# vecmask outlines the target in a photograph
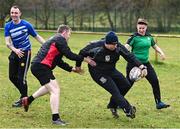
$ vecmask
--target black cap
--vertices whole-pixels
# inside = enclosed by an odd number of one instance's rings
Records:
[[[107,33],[105,38],[106,44],[117,44],[118,42],[118,38],[116,34],[114,33],[116,32],[111,31]]]

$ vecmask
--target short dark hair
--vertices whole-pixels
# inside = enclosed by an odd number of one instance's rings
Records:
[[[20,7],[17,5],[13,5],[11,8],[19,9],[21,11]]]
[[[60,24],[57,30],[57,33],[62,33],[64,31],[71,31],[71,28],[67,25],[62,24],[61,26]]]

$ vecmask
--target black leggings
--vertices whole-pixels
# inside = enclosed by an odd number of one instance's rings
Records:
[[[12,51],[9,57],[9,77],[10,81],[14,84],[19,91],[21,95],[20,98],[27,96],[27,93],[28,91],[26,77],[30,62],[31,56],[31,52],[29,51],[24,51],[24,56],[21,58],[20,58],[13,52]]]
[[[148,75],[147,73],[146,79],[148,80],[152,87],[153,93],[155,100],[156,104],[157,103],[161,100],[161,96],[160,91],[159,81],[158,79],[155,71],[151,64],[148,62],[147,63],[143,63],[147,68]],[[131,85],[132,87],[134,83],[134,82],[129,79],[129,74],[130,70],[135,66],[132,64],[128,63],[126,69],[126,75],[127,75],[126,77],[129,81]]]

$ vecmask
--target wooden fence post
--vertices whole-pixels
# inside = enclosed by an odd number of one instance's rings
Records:
[[[156,50],[155,52],[155,61],[157,64],[158,60],[158,54]],[[155,42],[158,46],[158,39],[157,41],[158,36],[155,36]]]

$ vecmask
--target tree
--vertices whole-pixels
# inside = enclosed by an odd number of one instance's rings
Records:
[[[45,29],[49,29],[49,20],[51,16],[53,11],[52,12],[52,8],[55,6],[53,5],[54,1],[52,0],[36,0],[34,3],[35,10],[37,11],[37,7],[38,8],[38,12],[36,12],[38,14],[36,15],[38,20],[44,25]]]
[[[15,0],[0,0],[0,6],[1,4],[0,13],[0,27],[3,27],[5,22],[6,18],[9,14],[11,6],[14,4]]]

